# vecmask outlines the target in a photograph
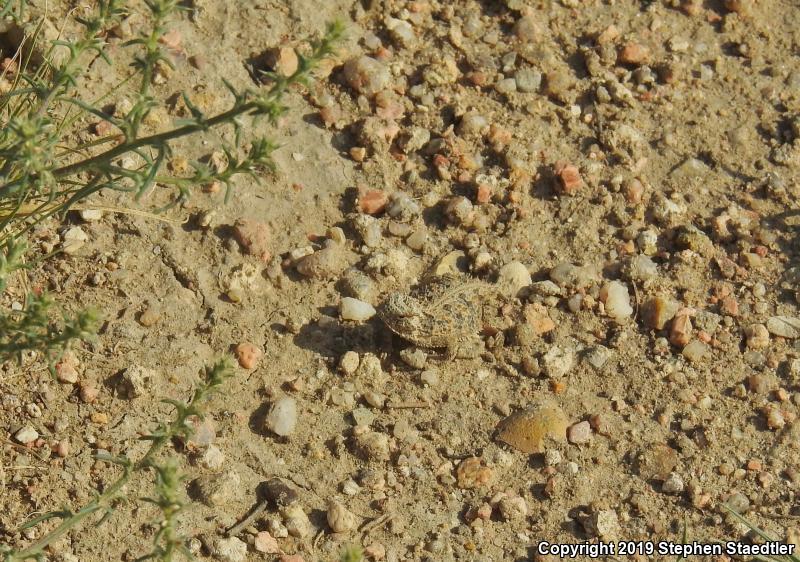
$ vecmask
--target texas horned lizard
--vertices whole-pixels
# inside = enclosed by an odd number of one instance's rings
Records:
[[[463,277],[448,274],[443,276],[427,278],[413,289],[409,294],[396,292],[390,294],[379,307],[378,312],[382,320],[394,333],[419,346],[429,348],[448,348],[448,355],[452,357],[466,350],[467,345],[476,341],[483,322],[483,303],[491,291],[490,285]]]

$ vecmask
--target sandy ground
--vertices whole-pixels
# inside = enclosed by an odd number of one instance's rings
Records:
[[[41,251],[58,244],[64,229],[79,226],[89,238],[77,254],[55,258],[30,275],[29,284],[48,289],[67,310],[97,307],[105,320],[96,341],[77,346],[78,382],[54,382],[40,359],[5,365],[0,376],[0,542],[24,546],[47,528],[17,532],[18,524],[43,511],[82,504],[115,478],[116,470],[92,459],[98,449],[138,457],[147,446],[137,438],[171,414],[161,398],[187,399],[203,366],[250,343],[260,357],[238,370],[223,395],[214,399],[196,442],[170,448],[187,476],[182,532],[199,560],[336,560],[344,545],[362,545],[369,560],[556,560],[537,554],[538,544],[634,540],[761,541],[722,507],[729,504],[776,538],[800,545],[797,504],[800,385],[797,206],[800,169],[800,6],[790,1],[529,2],[247,1],[194,0],[194,11],[173,21],[181,39],[173,73],[154,89],[164,100],[184,91],[211,113],[224,110],[231,101],[221,82],[255,88],[250,70],[270,49],[300,45],[336,17],[347,22],[348,36],[328,76],[287,96],[290,111],[275,130],[262,122],[250,132],[280,141],[275,172],[239,179],[229,203],[199,187],[186,204],[160,217],[113,211],[89,222],[75,212],[66,224],[49,223],[36,232],[31,244]],[[126,500],[107,524],[72,531],[54,546],[49,559],[63,561],[133,560],[149,551],[156,511]],[[490,290],[457,294],[462,308],[441,305],[450,293],[417,300],[420,317],[452,343],[480,335],[480,353],[461,357],[392,332],[376,312],[391,293],[409,294],[425,276],[447,274]],[[297,493],[291,506],[271,505],[233,540],[224,534],[259,501],[259,484],[277,476]],[[231,136],[226,132],[180,142],[174,148],[188,159],[207,156]],[[125,194],[102,193],[89,204],[149,210],[167,200],[158,189],[136,207]],[[100,93],[127,71],[96,62],[82,91]],[[181,116],[181,103],[167,103],[150,125],[155,130]],[[261,235],[256,243],[237,243],[237,220]],[[143,392],[132,397],[127,385],[136,371],[148,376]],[[130,500],[148,493],[148,480],[139,478],[127,489]],[[14,436],[28,425],[41,437],[26,447]],[[635,559],[675,560],[645,551]],[[66,6],[51,6],[53,22]]]

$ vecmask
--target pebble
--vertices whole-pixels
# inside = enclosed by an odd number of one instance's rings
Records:
[[[595,371],[600,372],[608,361],[611,355],[611,350],[604,346],[598,345],[593,347],[586,353],[584,357],[586,361]]]
[[[515,71],[514,78],[517,90],[524,93],[532,93],[536,92],[540,89],[542,81],[542,74],[538,70],[524,69]]]
[[[222,473],[209,475],[202,477],[197,480],[197,488],[201,501],[210,507],[220,507],[225,505],[232,501],[237,495],[241,489],[241,479],[238,473],[233,471],[227,471]]]
[[[388,200],[388,196],[383,190],[369,190],[358,196],[358,205],[360,212],[371,215],[375,215],[379,214],[385,210]]]
[[[677,473],[671,472],[663,482],[661,489],[663,493],[674,495],[680,495],[684,490],[685,486],[682,477]]]
[[[339,368],[344,374],[349,376],[354,374],[358,368],[360,360],[358,353],[354,351],[346,351],[341,357],[339,361]]]
[[[506,78],[501,80],[500,80],[495,83],[495,89],[498,93],[505,94],[509,94],[515,92],[517,89],[517,84],[515,78]]]
[[[331,529],[335,533],[346,533],[356,528],[358,524],[358,518],[351,512],[340,502],[336,500],[329,500],[327,510],[327,522]]]
[[[653,444],[639,456],[638,463],[638,470],[639,474],[643,479],[648,480],[654,479],[664,481],[674,469],[678,462],[678,456],[676,451],[667,445],[661,444]]]
[[[558,178],[557,189],[558,192],[566,195],[573,196],[583,187],[584,183],[582,179],[578,167],[563,160],[560,160],[554,164],[554,172]]]
[[[281,549],[277,540],[268,531],[261,531],[254,537],[254,549],[258,552],[269,554],[277,554],[281,553]]]
[[[670,298],[663,296],[656,296],[644,302],[642,309],[642,316],[645,326],[651,329],[660,330],[664,329],[667,323],[674,318],[675,315],[680,308],[680,304]]]
[[[528,516],[528,507],[524,497],[516,496],[511,497],[507,496],[501,499],[497,504],[498,510],[504,521],[522,521]]]
[[[138,322],[144,327],[148,328],[153,326],[157,324],[161,319],[161,315],[159,311],[154,307],[148,307],[138,316]]]
[[[767,348],[769,345],[769,330],[762,324],[751,324],[744,329],[744,334],[746,338],[746,345],[748,349],[755,350],[759,350]]]
[[[631,280],[645,283],[658,275],[658,269],[657,265],[649,256],[640,254],[636,256],[631,260],[629,268],[629,276]]]
[[[226,459],[224,453],[219,448],[214,445],[209,445],[198,459],[198,465],[206,469],[214,471],[220,470],[224,465]]]
[[[517,20],[513,29],[515,35],[521,42],[532,42],[537,39],[540,31],[539,26],[533,16],[524,16]]]
[[[233,226],[233,233],[235,238],[242,248],[245,253],[256,257],[264,263],[270,262],[271,257],[270,245],[271,237],[269,226],[257,221],[246,219],[238,219]]]
[[[483,465],[482,460],[477,457],[471,457],[461,461],[456,470],[456,474],[457,486],[462,489],[471,489],[486,486],[491,480],[493,476],[493,471],[488,467]]]
[[[619,61],[624,64],[638,65],[646,63],[650,58],[650,49],[641,44],[633,42],[629,42],[622,47],[619,53]]]
[[[79,378],[79,374],[77,370],[76,361],[75,357],[70,353],[64,356],[55,366],[56,377],[59,382],[67,384],[74,384],[78,382]]]
[[[377,248],[381,243],[383,236],[381,228],[381,224],[378,219],[368,215],[358,215],[353,219],[352,224],[354,228],[361,238],[363,242],[368,248]]]
[[[472,202],[464,196],[456,196],[449,199],[445,207],[445,215],[451,223],[458,225],[469,226],[474,220],[474,211]]]
[[[424,384],[432,387],[438,385],[440,378],[438,370],[432,369],[428,369],[423,371],[420,375],[420,381]]]
[[[356,436],[354,440],[355,448],[360,455],[369,461],[384,462],[390,459],[389,436],[383,433],[374,431],[367,431]]]
[[[88,235],[81,227],[76,226],[68,229],[62,234],[62,251],[68,255],[73,255],[77,253],[89,239]]]
[[[618,517],[615,510],[601,510],[593,514],[590,519],[590,523],[586,530],[590,533],[607,540],[613,540],[618,536],[621,530]]]
[[[600,298],[605,304],[605,310],[606,314],[618,322],[623,322],[630,318],[633,313],[633,309],[630,303],[630,298],[627,287],[623,284],[616,281],[609,282],[601,289]]]
[[[423,369],[427,362],[427,353],[421,349],[411,347],[413,348],[407,348],[402,350],[399,355],[401,360],[409,366],[416,369]]]
[[[220,538],[216,541],[215,550],[215,557],[224,562],[244,562],[247,557],[247,544],[237,537]]]
[[[800,337],[800,318],[785,316],[772,316],[766,320],[766,328],[770,334],[789,339],[795,339]]]
[[[417,38],[410,23],[400,19],[387,16],[385,20],[385,24],[390,36],[397,46],[404,48],[413,48],[417,43]]]
[[[265,53],[264,62],[268,68],[285,77],[291,76],[298,69],[299,60],[296,52],[292,47],[285,46],[283,47],[277,47],[270,49]]]
[[[281,510],[281,514],[283,518],[283,522],[289,534],[294,537],[302,539],[310,536],[313,531],[313,527],[305,511],[298,505],[289,505]]]
[[[574,444],[581,444],[589,442],[592,436],[591,427],[589,421],[584,421],[571,425],[567,432],[568,441]]]
[[[14,437],[17,442],[24,445],[31,443],[35,441],[39,438],[39,434],[33,427],[28,425],[23,427],[14,434]]]
[[[349,86],[359,93],[369,96],[374,95],[388,87],[391,79],[391,76],[387,67],[379,61],[373,58],[366,56],[361,56],[348,60],[345,64],[343,68],[344,77]]]
[[[103,216],[103,211],[98,209],[84,209],[79,212],[81,219],[87,222],[95,222],[101,220]]]
[[[296,263],[296,268],[299,273],[306,277],[323,280],[337,277],[346,269],[347,264],[341,251],[334,247],[327,247],[302,258]]]
[[[131,398],[136,398],[144,395],[148,390],[152,389],[153,381],[156,377],[157,373],[153,369],[148,369],[139,365],[130,365],[122,374],[121,389],[126,397]]]
[[[368,303],[351,297],[343,297],[340,302],[340,315],[343,320],[359,322],[363,322],[373,317],[376,313],[376,309]]]
[[[262,349],[251,343],[247,342],[244,342],[237,345],[235,349],[235,354],[238,362],[241,367],[248,370],[253,369],[258,365],[263,355]]]
[[[688,360],[693,363],[698,364],[704,361],[710,353],[710,347],[705,343],[700,340],[694,339],[685,346],[682,351],[682,355]]]
[[[265,421],[267,429],[279,436],[283,437],[291,435],[296,430],[297,416],[297,404],[295,399],[291,397],[283,397],[275,401]]]
[[[359,270],[354,268],[348,270],[342,278],[342,292],[347,295],[362,301],[372,303],[376,302],[378,294],[376,286],[370,277]]]
[[[389,202],[386,209],[389,216],[400,222],[407,222],[412,220],[420,214],[421,210],[420,205],[406,193],[400,192],[394,192],[389,198]]]
[[[96,386],[90,383],[82,383],[80,386],[80,398],[82,402],[89,404],[95,401],[99,395],[99,391]]]
[[[513,298],[519,296],[522,290],[531,285],[532,281],[531,275],[525,265],[518,261],[514,261],[505,265],[500,269],[496,283],[499,290],[503,295]]]
[[[574,350],[570,348],[564,348],[556,346],[551,346],[549,350],[542,356],[542,365],[546,374],[551,378],[556,379],[562,378],[571,371],[575,363],[576,355]]]
[[[498,425],[497,439],[526,454],[538,453],[542,451],[545,439],[552,439],[556,441],[562,441],[566,439],[569,421],[562,409],[555,404],[545,403],[546,404],[535,405],[523,410],[517,411],[501,421]]]
[[[411,233],[405,240],[406,245],[413,250],[417,251],[421,251],[423,250],[428,239],[428,234],[426,229],[422,228],[418,228]]]

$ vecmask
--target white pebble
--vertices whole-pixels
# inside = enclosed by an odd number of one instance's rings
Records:
[[[297,405],[295,400],[290,397],[283,397],[276,401],[270,411],[266,419],[266,425],[269,430],[280,436],[287,436],[291,434],[295,431],[297,419]]]
[[[345,297],[341,299],[340,306],[340,315],[343,320],[349,320],[359,322],[365,321],[373,317],[376,313],[376,309],[368,303],[351,297]]]
[[[633,313],[633,309],[630,303],[630,298],[627,287],[621,283],[616,281],[612,281],[604,286],[601,292],[601,297],[604,301],[606,313],[612,318],[620,322],[627,320]]]
[[[18,442],[22,444],[26,444],[31,443],[36,440],[39,436],[38,432],[31,426],[25,426],[15,433],[14,437]]]

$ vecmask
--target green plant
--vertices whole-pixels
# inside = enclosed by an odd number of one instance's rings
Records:
[[[306,82],[315,66],[330,53],[343,32],[341,24],[331,24],[322,39],[312,43],[307,55],[298,54],[300,64],[290,76],[271,74],[268,88],[237,90],[225,83],[233,99],[228,109],[216,115],[206,115],[184,94],[183,100],[190,116],[168,130],[154,134],[144,134],[146,120],[163,102],[152,93],[153,77],[171,65],[168,49],[163,45],[169,18],[181,8],[179,0],[144,0],[150,14],[150,26],[123,46],[132,49],[132,69],[112,90],[127,92],[132,100],[122,114],[110,115],[99,106],[109,93],[87,100],[81,99],[79,85],[96,59],[111,65],[106,38],[128,13],[122,0],[97,0],[94,10],[75,17],[83,31],[73,40],[56,39],[42,49],[41,25],[34,28],[14,57],[18,68],[13,74],[9,91],[0,97],[0,243],[4,253],[0,269],[0,281],[4,289],[8,276],[21,269],[25,240],[33,228],[51,217],[62,217],[71,207],[101,190],[130,191],[139,199],[156,185],[173,188],[174,197],[167,207],[187,199],[193,187],[218,182],[226,186],[226,201],[230,194],[234,177],[272,166],[271,155],[276,146],[264,137],[245,139],[248,119],[266,118],[273,124],[286,110],[281,98],[291,85]],[[0,337],[0,361],[29,349],[46,353],[51,359],[73,339],[83,338],[93,330],[94,315],[86,312],[65,320],[61,325],[48,323],[53,302],[45,295],[28,295],[23,310],[0,315],[0,329],[7,328]],[[227,125],[234,128],[234,145],[221,145],[227,162],[215,167],[199,161],[190,162],[191,173],[180,178],[163,172],[165,162],[171,157],[174,140]],[[78,145],[73,139],[84,118],[107,123],[111,132],[101,138]],[[26,2],[9,0],[0,4],[1,15],[19,17]],[[123,156],[138,159],[139,164],[123,165]]]
[[[123,470],[119,477],[91,502],[75,512],[67,508],[47,513],[26,523],[21,529],[29,528],[55,518],[61,520],[60,524],[30,545],[18,551],[0,544],[0,553],[4,562],[18,562],[43,559],[45,548],[93,514],[103,514],[98,525],[115,512],[115,502],[124,495],[123,489],[135,475],[152,470],[156,476],[155,489],[157,497],[144,500],[158,505],[164,517],[155,536],[153,551],[140,559],[172,560],[175,553],[190,555],[176,529],[176,517],[184,506],[180,498],[181,480],[174,461],[160,461],[158,456],[165,445],[175,438],[187,439],[193,434],[189,421],[195,417],[202,417],[205,404],[220,388],[231,375],[231,369],[227,361],[220,361],[206,369],[204,380],[198,385],[189,401],[185,403],[173,400],[163,400],[175,407],[176,412],[172,422],[161,424],[151,433],[141,438],[151,442],[150,447],[137,462],[125,456],[97,455],[96,459],[118,465]]]
[[[342,552],[340,556],[340,562],[361,562],[363,559],[363,552],[361,548],[357,545],[353,545],[345,548]]]
[[[736,519],[742,523],[764,540],[768,542],[777,542],[780,540],[772,536],[744,517],[735,510],[726,504],[722,506]],[[753,559],[762,561],[763,562],[800,562],[800,554],[791,554],[793,555],[779,556],[763,556],[759,555],[753,556]]]

